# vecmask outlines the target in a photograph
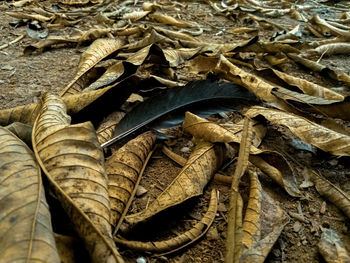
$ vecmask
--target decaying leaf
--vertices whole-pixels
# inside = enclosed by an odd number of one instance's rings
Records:
[[[141,172],[146,163],[146,160],[153,147],[156,137],[154,133],[150,132],[147,132],[130,141],[113,154],[106,163],[106,170],[108,177],[108,184],[109,194],[111,201],[111,220],[110,218],[111,225],[115,227],[114,233],[116,232],[121,223],[123,213],[125,215],[134,196],[137,187],[140,181],[142,174]]]
[[[350,196],[339,188],[330,182],[321,175],[317,173],[313,170],[311,173],[311,179],[313,183],[314,183],[317,190],[322,196],[324,196],[330,201],[334,204],[340,209],[341,209],[348,218],[350,218]]]
[[[306,119],[293,114],[273,109],[270,109],[258,106],[253,106],[244,114],[248,117],[253,118],[259,115],[263,116],[273,124],[283,125],[289,128],[291,132],[304,141],[313,145],[323,150],[331,153],[335,155],[344,156],[350,156],[350,137],[340,133],[334,131],[312,122]]]
[[[196,103],[203,101],[208,102],[208,100],[216,100],[239,99],[244,100],[248,103],[256,100],[255,96],[244,89],[231,83],[226,83],[214,82],[210,80],[205,80],[201,81],[195,81],[182,87],[176,87],[159,94],[142,103],[141,103],[125,116],[118,125],[115,131],[114,138],[102,146],[107,146],[131,133],[164,115],[177,109]]]
[[[68,94],[72,94],[79,93],[84,87],[74,85],[78,79],[82,77],[85,74],[94,66],[103,59],[109,55],[116,51],[122,46],[122,42],[120,40],[110,39],[98,39],[93,42],[89,48],[82,54],[81,58],[76,75],[72,81],[61,91],[60,96],[64,96]]]
[[[183,63],[195,55],[199,52],[201,48],[199,47],[195,48],[191,48],[173,49],[164,49],[163,52],[165,56],[171,67],[175,67]]]
[[[312,52],[316,52],[318,54],[328,55],[341,54],[349,54],[350,52],[350,44],[348,43],[332,43],[328,44],[322,45],[312,50]]]
[[[284,227],[289,221],[288,217],[286,214],[276,203],[261,187],[256,173],[249,170],[251,185],[248,207],[244,220],[243,227],[242,249],[240,259],[236,262],[245,263],[252,262],[263,263],[274,244],[280,235]]]
[[[164,27],[160,27],[154,26],[153,28],[159,33],[163,34],[168,37],[172,39],[184,40],[188,41],[192,41],[196,42],[197,40],[193,37],[188,34],[177,31],[175,31],[163,28]]]
[[[243,241],[242,222],[242,214],[243,202],[239,192],[239,185],[241,178],[245,173],[249,163],[249,156],[251,144],[252,136],[252,122],[249,118],[245,118],[243,127],[243,131],[240,145],[238,158],[236,168],[232,177],[232,181],[229,205],[228,216],[227,236],[226,241],[226,245],[225,262],[238,262],[239,256],[241,253],[241,242]]]
[[[250,155],[249,161],[257,167],[279,185],[285,189],[288,194],[294,197],[300,197],[301,193],[298,187],[294,173],[289,163],[282,155],[277,152],[271,151],[264,151],[257,155]]]
[[[182,125],[183,130],[188,133],[196,137],[201,138],[207,141],[214,143],[218,142],[225,143],[230,143],[234,142],[236,143],[240,143],[242,138],[242,132],[243,128],[242,125],[233,125],[228,128],[222,126],[195,115],[189,112],[186,112],[185,119]],[[258,139],[257,144],[251,146],[250,150],[254,154],[262,152],[254,146],[259,146],[261,138]]]
[[[208,209],[201,221],[196,224],[189,230],[173,238],[163,241],[154,241],[146,242],[134,241],[130,241],[118,238],[114,238],[114,239],[118,245],[122,245],[128,248],[138,251],[143,251],[161,253],[161,255],[169,254],[177,251],[195,242],[204,235],[209,229],[215,218],[217,211],[218,198],[218,194],[215,189],[211,191],[211,197]]]
[[[325,228],[321,236],[321,239],[319,243],[318,242],[318,247],[321,254],[327,263],[346,263],[350,262],[350,257],[347,252],[345,248],[336,231],[329,229]]]
[[[119,122],[125,115],[125,113],[123,112],[113,112],[115,113],[111,113],[99,126],[96,131],[99,143],[102,144],[106,142],[112,138],[116,126]]]
[[[178,175],[166,189],[152,202],[149,205],[146,209],[138,213],[126,216],[125,220],[131,226],[140,222],[147,220],[156,214],[168,208],[179,204],[191,198],[202,194],[203,189],[214,174],[215,171],[220,167],[224,160],[225,154],[225,150],[223,145],[214,145],[208,142],[199,142],[194,151],[189,158],[187,162]]]
[[[19,139],[5,128],[0,127],[0,161],[1,165],[0,174],[0,245],[1,249],[0,258],[0,262],[32,262],[36,261],[49,262],[60,262],[53,234],[51,223],[51,218],[42,183],[40,169],[31,150]]]
[[[79,37],[70,37],[70,38],[62,36],[48,36],[47,38],[36,43],[29,45],[24,48],[23,52],[25,56],[29,56],[30,55],[37,50],[41,52],[48,48],[55,46],[66,46],[74,44],[74,45],[79,42]]]
[[[96,262],[124,262],[117,250],[114,244],[111,236],[110,215],[110,203],[108,193],[108,188],[107,177],[104,166],[104,158],[102,150],[99,145],[95,131],[91,123],[87,122],[82,124],[70,125],[70,118],[66,113],[66,108],[62,98],[52,95],[46,94],[43,99],[42,107],[34,124],[32,138],[34,152],[39,163],[53,188],[56,195],[62,206],[70,218],[77,232],[84,241],[93,261]]]
[[[150,34],[147,35],[142,39],[133,43],[129,43],[123,47],[130,51],[133,50],[138,50],[152,44],[166,42],[173,42],[172,40],[158,33],[154,30],[152,30]]]
[[[48,17],[38,14],[29,14],[22,12],[6,12],[6,14],[11,16],[15,18],[22,19],[27,19],[36,20],[41,22],[45,22],[49,21],[54,18],[52,17]]]

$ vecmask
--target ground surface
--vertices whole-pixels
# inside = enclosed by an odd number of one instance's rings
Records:
[[[27,36],[22,40],[0,51],[0,108],[3,109],[30,103],[37,100],[43,92],[49,91],[57,93],[74,77],[81,53],[86,47],[74,48],[69,47],[55,49],[25,57],[22,50],[28,45],[38,41]],[[265,262],[322,262],[317,246],[321,232],[321,227],[331,228],[337,231],[349,252],[350,250],[350,222],[340,210],[320,196],[313,187],[302,190],[305,197],[300,199],[289,197],[278,185],[263,177],[262,182],[266,190],[281,206],[286,212],[303,213],[306,220],[302,223],[292,216]],[[229,186],[214,182],[205,191],[204,197],[200,197],[181,207],[171,214],[165,215],[167,219],[175,217],[175,220],[168,220],[166,225],[152,230],[145,239],[160,238],[177,234],[188,228],[196,220],[200,219],[208,203],[210,189],[216,186],[220,191],[220,204],[221,208],[208,235],[195,244],[174,255],[157,258],[144,255],[150,262],[223,262],[226,233],[226,224],[225,211],[228,207],[229,193]],[[349,193],[350,189],[349,177],[350,169],[348,160],[317,152],[312,153],[296,149],[290,146],[290,134],[282,126],[269,129],[263,145],[283,152],[296,170],[297,182],[302,183],[305,164],[320,169],[325,177]],[[215,13],[210,6],[202,2],[198,3],[181,2],[168,12],[169,16],[179,14],[184,19],[198,22],[204,27],[204,33],[197,37],[204,41],[226,43],[235,40],[244,40],[252,37],[249,33],[240,34],[226,33],[235,27],[249,25],[241,20]],[[181,168],[158,151],[153,156],[145,172],[141,185],[148,190],[146,194],[136,199],[131,208],[131,213],[141,210],[167,186]],[[15,28],[8,24],[16,19],[4,13],[5,11],[22,9],[11,6],[11,2],[1,1],[0,6],[1,10],[0,23],[0,44],[5,44],[26,33],[26,26]],[[339,88],[346,93],[349,88],[344,88],[342,84],[323,78],[318,74],[290,66],[293,72],[289,73],[331,88]],[[323,64],[333,66],[346,73],[350,73],[349,56],[340,55],[322,59]],[[73,28],[51,31],[50,34],[68,34],[76,29],[85,30],[91,28],[95,22],[93,17],[86,17]],[[283,18],[273,18],[273,22],[291,30],[298,22],[288,17]],[[189,138],[177,140],[173,151],[188,157],[189,153],[185,154],[179,150],[186,146],[193,150]],[[330,16],[334,15],[326,5],[333,5],[333,0],[318,7],[307,11]],[[259,31],[259,36],[263,39],[269,40],[279,29],[267,28]],[[138,255],[126,250],[121,250],[122,254],[132,262]],[[243,197],[247,197],[248,188],[243,184],[242,189]],[[309,32],[305,32],[304,38],[315,39]],[[129,8],[139,7],[141,3],[134,4],[129,2]],[[163,3],[171,6],[170,2]],[[309,4],[315,5],[311,0]]]

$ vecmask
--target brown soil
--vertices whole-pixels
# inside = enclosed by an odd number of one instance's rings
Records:
[[[265,262],[322,262],[317,246],[323,228],[331,228],[337,231],[346,248],[350,251],[349,219],[335,206],[321,197],[313,187],[302,190],[304,197],[300,199],[290,197],[284,190],[263,175],[261,178],[264,189],[277,201],[286,212],[303,213],[306,222],[299,221],[292,216]],[[74,76],[81,52],[86,48],[60,48],[27,57],[22,55],[24,47],[37,41],[26,36],[23,40],[0,50],[0,89],[1,109],[27,104],[37,100],[44,91],[58,93]],[[208,234],[199,241],[175,254],[161,257],[154,257],[150,255],[142,255],[150,262],[224,262],[224,253],[227,221],[226,217],[229,197],[230,186],[212,181],[205,191],[204,196],[196,198],[161,216],[157,223],[138,230],[132,237],[148,241],[165,239],[178,234],[191,227],[203,214],[207,207],[211,188],[216,187],[220,192],[220,210]],[[284,127],[275,127],[269,129],[263,144],[267,148],[277,150],[285,155],[296,171],[298,185],[303,181],[304,166],[309,166],[319,170],[328,179],[350,194],[349,174],[350,170],[348,159],[333,156],[314,149],[314,153],[298,150],[290,146],[291,139],[295,139]],[[227,43],[232,41],[249,39],[251,34],[229,34],[221,30],[248,25],[232,16],[226,17],[215,13],[208,4],[193,1],[189,4],[186,0],[168,11],[169,15],[181,14],[182,19],[196,21],[204,26],[205,31],[199,38],[205,41]],[[181,168],[157,150],[150,161],[140,184],[149,191],[135,200],[130,209],[131,214],[141,210],[150,202],[169,184]],[[16,20],[4,12],[11,10],[22,10],[11,6],[11,2],[1,2],[0,31],[0,45],[10,42],[22,34],[26,34],[26,27],[11,28],[9,22]],[[287,72],[291,74],[328,87],[342,87],[342,83],[336,83],[308,70],[292,65]],[[348,56],[340,55],[322,59],[323,64],[332,66],[346,73],[350,72]],[[275,23],[291,30],[299,22],[288,17],[270,19]],[[187,145],[192,150],[190,138],[176,140],[174,151],[188,157],[189,153],[185,154],[179,150]],[[94,18],[87,16],[73,28],[85,30],[95,24]],[[270,39],[278,29],[268,28],[258,32],[261,39]],[[121,253],[130,263],[141,255],[121,248]],[[327,13],[327,16],[336,15],[325,5],[308,11],[310,12]],[[69,34],[74,30],[70,28],[55,31],[49,34]],[[247,199],[248,187],[243,181],[241,188],[242,195]],[[305,30],[305,35],[309,40],[315,38]],[[129,8],[136,8],[130,3]],[[325,211],[320,211],[325,204]],[[342,89],[348,92],[348,87]],[[138,8],[142,3],[137,3]]]

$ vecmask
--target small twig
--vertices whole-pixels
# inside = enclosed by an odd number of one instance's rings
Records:
[[[21,35],[15,39],[6,44],[5,44],[1,46],[0,45],[0,50],[6,48],[11,45],[16,43],[23,39],[25,36],[23,33],[22,35]]]

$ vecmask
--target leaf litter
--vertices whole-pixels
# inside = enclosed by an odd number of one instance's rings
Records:
[[[16,90],[4,89],[3,100],[17,99],[1,108],[0,119],[5,134],[16,140],[15,146],[2,139],[2,149],[12,154],[16,151],[4,147],[22,147],[31,159],[37,172],[35,178],[39,193],[35,200],[46,207],[33,212],[47,214],[45,221],[49,248],[43,248],[46,263],[62,260],[80,261],[75,253],[89,254],[92,262],[133,262],[142,255],[151,262],[318,262],[323,258],[328,262],[347,262],[349,258],[349,165],[349,75],[346,61],[349,50],[348,3],[341,1],[334,6],[332,0],[303,3],[246,0],[235,3],[231,1],[180,2],[108,1],[70,1],[52,2],[22,1],[4,4],[6,31],[9,21],[16,19],[18,42],[9,37],[4,41],[1,56],[22,49],[26,60],[51,59],[53,68],[61,67],[61,72],[40,74],[40,79],[56,79],[57,87],[37,86],[42,93],[53,91],[61,96],[46,94],[30,101],[26,92],[18,91],[17,82],[9,80],[8,84]],[[0,193],[1,214],[7,214],[6,209],[14,209],[20,200],[7,201],[8,193],[28,193],[23,181],[9,185],[6,178],[1,178]],[[29,205],[19,219],[11,217],[2,230],[19,220],[24,227],[15,229],[22,237],[26,232],[27,220],[32,212]],[[40,234],[32,231],[32,236],[20,244],[29,248],[18,249],[30,260]],[[36,23],[47,36],[44,40],[27,39],[25,34]],[[68,59],[68,52],[72,47],[81,53],[80,63],[71,64],[67,69],[62,61]],[[11,261],[14,253],[8,244],[2,254],[5,261]],[[11,75],[35,74],[33,68],[12,71]],[[56,211],[66,215],[69,227],[62,225]],[[145,194],[134,197],[138,184],[143,185]],[[297,140],[308,145],[311,151],[291,143]],[[10,169],[21,177],[21,164]],[[6,244],[20,242],[9,235]],[[179,167],[161,153],[160,148],[164,148],[164,154],[183,167]],[[307,187],[299,188],[306,179],[311,180]],[[2,169],[4,177],[8,168],[3,160]],[[23,142],[34,148],[34,156]],[[52,57],[54,52],[63,56],[59,59]],[[48,205],[43,197],[43,190],[47,194]],[[163,145],[152,150],[154,143]],[[42,218],[33,216],[32,223]],[[208,230],[218,235],[205,235]],[[43,185],[39,165],[42,171]]]

